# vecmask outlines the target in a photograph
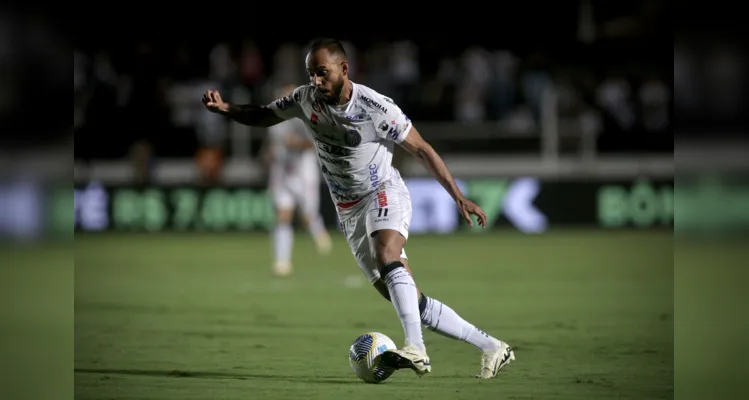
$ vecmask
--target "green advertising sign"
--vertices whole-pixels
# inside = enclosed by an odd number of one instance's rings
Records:
[[[657,185],[645,180],[639,180],[630,185],[605,185],[599,188],[597,193],[598,205],[598,219],[602,227],[621,227],[631,225],[638,227],[650,227],[658,225],[667,226],[673,224],[674,212],[674,194],[672,185]]]
[[[132,189],[122,189],[111,192],[112,196],[111,202],[112,222],[118,229],[144,229],[148,231],[157,231],[165,229],[187,230],[191,229],[220,231],[233,230],[267,229],[272,226],[274,218],[273,210],[269,197],[265,191],[225,188],[211,188],[204,191],[194,188],[178,188],[172,189],[152,188],[141,191]]]

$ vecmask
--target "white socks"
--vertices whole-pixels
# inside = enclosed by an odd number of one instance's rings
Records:
[[[404,330],[406,345],[412,345],[425,351],[421,327],[422,323],[430,329],[445,336],[467,342],[474,345],[482,351],[489,351],[496,350],[498,344],[495,339],[463,319],[453,310],[448,306],[424,295],[419,300],[419,295],[412,277],[405,268],[401,266],[394,269],[383,278],[387,285],[391,301],[395,308]]]
[[[449,337],[470,343],[477,347],[483,351],[490,351],[496,349],[497,345],[493,338],[473,325],[463,319],[453,310],[448,306],[434,299],[428,297],[422,294],[419,304],[419,308],[421,312],[421,322],[430,329],[445,336]]]
[[[419,307],[419,295],[413,279],[404,266],[399,266],[387,274],[383,279],[387,285],[391,301],[403,326],[405,337],[405,344],[414,346],[423,351],[425,348],[423,340]]]
[[[293,235],[294,233],[291,224],[285,223],[287,224],[280,224],[276,225],[273,231],[274,259],[276,264],[290,265],[293,242]]]

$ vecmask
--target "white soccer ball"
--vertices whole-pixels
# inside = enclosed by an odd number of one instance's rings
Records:
[[[395,350],[397,345],[387,336],[378,332],[371,332],[362,335],[357,338],[351,346],[349,352],[349,362],[351,367],[359,378],[368,383],[378,383],[382,382],[392,375],[395,369],[382,364],[381,361],[381,355],[388,350]]]

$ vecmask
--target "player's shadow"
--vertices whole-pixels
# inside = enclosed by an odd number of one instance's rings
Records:
[[[239,380],[260,379],[286,381],[291,382],[327,384],[361,384],[361,382],[354,378],[350,379],[343,379],[339,376],[284,376],[268,374],[241,373],[225,372],[199,371],[173,370],[148,370],[126,369],[104,369],[76,368],[74,373],[79,373],[109,375],[124,375],[147,376],[173,378],[221,379],[234,379]]]

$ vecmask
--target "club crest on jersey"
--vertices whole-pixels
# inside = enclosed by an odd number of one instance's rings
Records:
[[[293,100],[288,96],[286,96],[277,100],[276,100],[275,104],[277,108],[281,110],[289,108],[293,105]]]
[[[361,142],[362,138],[360,134],[355,130],[347,130],[345,136],[345,140],[346,144],[350,147],[354,147],[358,146]]]
[[[382,131],[387,131],[389,127],[389,126],[386,121],[382,121],[378,126],[378,130],[379,129]]]

